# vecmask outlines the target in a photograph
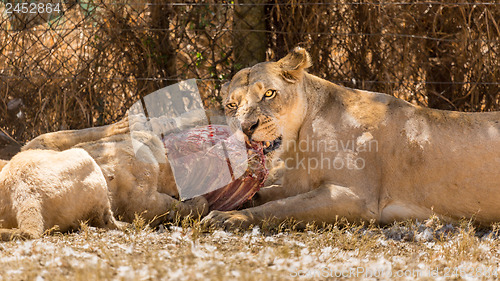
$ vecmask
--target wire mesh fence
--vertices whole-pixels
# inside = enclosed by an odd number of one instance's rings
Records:
[[[216,107],[220,105],[219,87],[239,70],[264,60],[277,60],[298,44],[306,48],[311,54],[314,63],[309,72],[342,85],[391,94],[414,103],[435,108],[465,111],[485,111],[500,110],[500,3],[455,1],[446,2],[402,1],[369,2],[324,0],[320,2],[300,0],[262,0],[173,2],[156,0],[42,0],[26,3],[27,13],[20,1],[2,0],[0,8],[0,140],[11,137],[21,143],[41,133],[64,129],[74,129],[107,124],[120,118],[137,99],[157,89],[184,79],[197,78],[207,107]]]

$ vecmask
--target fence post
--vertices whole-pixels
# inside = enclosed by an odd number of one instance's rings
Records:
[[[151,38],[154,42],[150,48],[152,58],[158,67],[158,71],[162,73],[163,78],[170,78],[161,86],[164,86],[176,83],[177,76],[176,51],[171,41],[170,34],[171,33],[170,26],[171,18],[176,14],[174,9],[171,5],[165,4],[163,1],[157,0],[152,3],[156,4],[151,10],[151,27],[153,31],[151,33]]]
[[[262,0],[239,0],[235,2],[233,29],[233,45],[236,65],[234,66],[236,71],[242,68],[254,65],[259,62],[265,61],[266,57],[266,52],[268,44],[268,34],[263,30],[266,30],[266,17],[264,1]]]

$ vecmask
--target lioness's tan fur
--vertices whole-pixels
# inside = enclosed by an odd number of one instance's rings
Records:
[[[77,228],[81,222],[86,221],[91,225],[104,228],[113,229],[118,228],[111,209],[106,181],[100,168],[85,150],[76,148],[60,152],[44,150],[32,150],[19,153],[10,161],[1,161],[0,168],[0,240],[9,240],[16,237],[29,238],[38,238],[47,230],[57,226],[57,230],[64,231]]]
[[[443,111],[420,107],[388,95],[346,88],[307,73],[305,69],[311,64],[309,56],[305,50],[297,48],[279,62],[267,62],[239,71],[223,89],[227,95],[224,102],[227,114],[238,117],[243,124],[260,124],[250,137],[258,141],[271,141],[282,135],[284,144],[277,153],[286,164],[282,184],[261,190],[255,198],[253,207],[241,211],[223,212],[213,211],[204,222],[233,226],[256,224],[273,217],[279,221],[290,218],[305,222],[332,223],[338,216],[354,220],[371,220],[381,223],[389,223],[395,220],[424,219],[434,213],[446,219],[473,218],[477,223],[486,224],[500,221],[500,112],[470,113]],[[298,147],[300,143],[330,143],[327,149],[313,149],[314,145]],[[278,94],[271,100],[264,99],[263,94],[270,89],[278,90]],[[337,167],[326,163],[337,158],[343,159],[344,166],[337,160]],[[329,146],[335,143],[346,145],[336,150]],[[314,166],[314,160],[324,161],[322,166]]]

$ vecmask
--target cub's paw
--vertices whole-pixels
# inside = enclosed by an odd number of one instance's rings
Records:
[[[123,231],[132,226],[132,224],[126,222],[120,221],[116,221],[116,223],[117,229]]]
[[[126,125],[128,127],[129,131],[152,131],[151,125],[150,123],[144,114],[131,114],[129,113],[127,117],[127,118],[126,122],[120,123],[125,120],[125,118],[121,121],[116,124],[121,123],[121,127],[122,126]]]
[[[225,211],[227,212],[213,210],[202,221],[202,225],[207,227],[214,226],[219,228],[223,228],[227,230],[241,229],[245,230],[249,228],[254,222],[252,215],[246,210],[236,211]]]
[[[127,116],[126,115],[123,119],[109,126],[106,132],[106,136],[110,136],[117,135],[125,134],[130,132],[129,123],[129,117]]]

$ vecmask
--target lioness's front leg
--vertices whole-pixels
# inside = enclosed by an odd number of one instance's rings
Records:
[[[367,220],[376,219],[376,212],[368,210],[366,206],[370,205],[367,198],[362,198],[356,194],[349,188],[331,184],[324,184],[317,189],[291,197],[274,201],[255,207],[238,211],[223,212],[217,211],[212,211],[203,221],[205,224],[221,226],[228,228],[240,227],[247,228],[251,225],[257,225],[266,220],[272,220],[276,222],[281,222],[287,219],[293,219],[305,223],[311,222],[320,223],[333,223],[339,217],[344,217],[350,220]]]
[[[108,137],[116,135],[128,133],[130,131],[128,118],[127,116],[116,123],[104,126],[90,128],[79,130],[66,130],[43,134],[35,138],[22,147],[23,151],[31,149],[37,149],[63,151],[82,143],[96,141]]]

